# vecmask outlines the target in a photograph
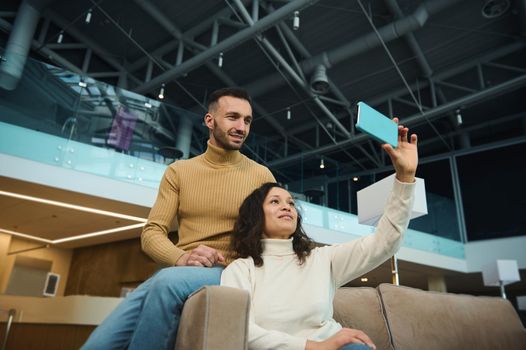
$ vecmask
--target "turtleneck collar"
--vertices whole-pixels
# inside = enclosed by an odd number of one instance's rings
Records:
[[[209,140],[207,143],[207,149],[204,155],[205,159],[209,162],[216,165],[224,166],[233,165],[239,163],[242,159],[242,154],[237,150],[226,150],[222,148],[212,145]]]
[[[293,248],[292,244],[293,238],[288,239],[261,239],[263,246],[263,251],[262,255],[275,256],[280,256],[291,255],[295,254]]]

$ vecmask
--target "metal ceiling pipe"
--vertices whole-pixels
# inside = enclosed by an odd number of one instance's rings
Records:
[[[73,64],[47,47],[42,47],[36,40],[32,40],[31,46],[36,50],[39,50],[39,53],[46,57],[50,60],[55,62],[58,65],[64,68],[80,75],[82,74],[82,70],[77,67]],[[13,26],[8,22],[0,18],[0,29],[4,30],[7,32],[11,32]]]
[[[409,126],[413,126],[418,123],[425,121],[425,119],[432,120],[446,113],[457,109],[459,105],[466,106],[472,105],[489,98],[493,98],[506,92],[513,91],[526,85],[526,75],[523,75],[506,82],[468,96],[452,101],[451,102],[426,111],[422,114],[419,113],[404,119],[404,125]],[[341,141],[335,144],[331,144],[305,152],[301,152],[285,158],[269,162],[268,164],[269,168],[282,166],[287,164],[321,154],[329,153],[348,146],[366,141],[370,137],[365,134],[361,134],[349,139]]]
[[[279,63],[287,72],[299,86],[303,88],[308,95],[312,97],[315,104],[332,120],[335,125],[346,137],[352,136],[334,115],[317,96],[311,91],[311,87],[300,77],[270,42],[265,37],[257,38],[265,48]],[[246,9],[242,4],[240,0],[234,0],[243,17],[251,26],[255,26],[255,24],[248,13]]]
[[[200,53],[184,62],[180,65],[159,75],[153,79],[137,87],[134,92],[144,94],[156,88],[164,82],[168,82],[198,67],[211,58],[215,57],[221,52],[227,51],[237,46],[261,32],[265,30],[291,15],[293,12],[315,3],[319,0],[294,0],[271,14],[259,20],[252,26],[238,32],[205,51]]]
[[[371,49],[381,46],[381,42],[374,31],[369,33],[338,48],[325,52],[303,61],[300,64],[305,75],[309,75],[314,70],[317,65],[322,64],[328,67],[336,65],[350,58],[365,52]],[[429,17],[447,8],[461,0],[442,0],[440,1],[428,1],[420,5],[413,14],[393,22],[378,29],[378,31],[384,42],[389,42],[416,30],[423,27]],[[254,96],[258,96],[282,85],[284,82],[279,73],[275,73],[252,83],[246,86],[247,90]]]
[[[404,37],[408,45],[414,54],[419,65],[419,66],[423,72],[425,77],[431,77],[433,72],[418,43],[413,33],[409,31]],[[404,15],[398,4],[397,0],[385,0],[385,2],[390,11],[395,15],[395,18],[400,19],[404,17]]]
[[[24,0],[18,9],[17,14],[5,51],[0,60],[0,87],[9,90],[14,90],[18,84],[23,72],[25,64],[32,42],[34,33],[39,20],[42,9],[46,7],[52,0]]]

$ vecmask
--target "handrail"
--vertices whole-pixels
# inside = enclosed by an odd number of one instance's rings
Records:
[[[14,309],[9,309],[8,312],[8,318],[6,326],[6,329],[2,345],[1,350],[6,350],[7,348],[7,342],[11,325],[15,315],[16,315],[16,310]]]

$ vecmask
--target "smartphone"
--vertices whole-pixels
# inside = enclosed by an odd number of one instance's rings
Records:
[[[358,116],[356,126],[357,129],[369,135],[381,143],[387,143],[396,148],[398,143],[398,127],[397,123],[390,119],[388,117],[377,111],[363,102],[358,102]]]

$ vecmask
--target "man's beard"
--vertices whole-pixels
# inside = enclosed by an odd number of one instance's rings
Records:
[[[223,149],[228,150],[239,150],[243,144],[245,135],[239,135],[243,137],[243,139],[240,144],[229,142],[228,136],[229,132],[223,132],[217,125],[216,121],[215,120],[213,121],[214,125],[213,136],[216,141]]]

